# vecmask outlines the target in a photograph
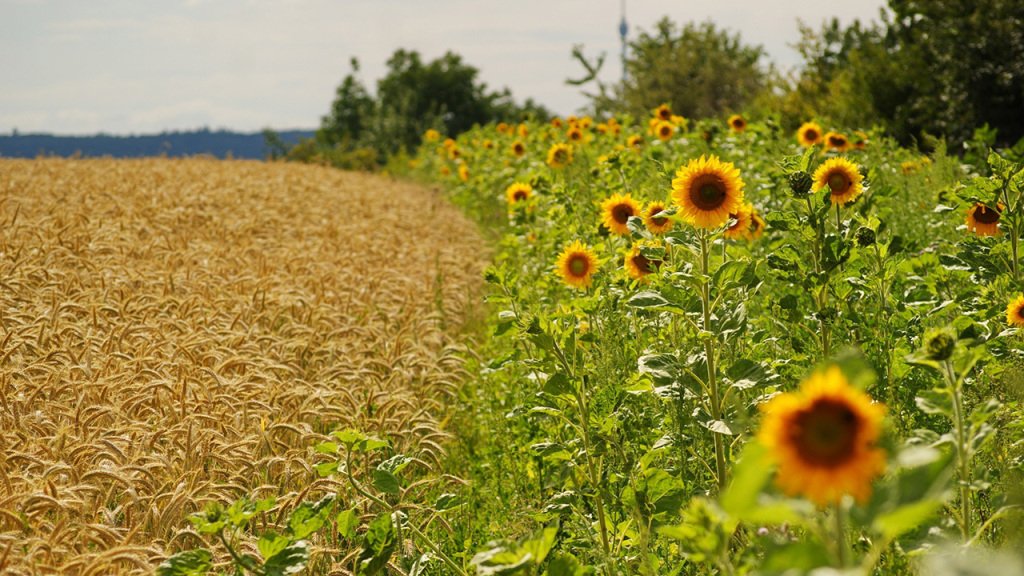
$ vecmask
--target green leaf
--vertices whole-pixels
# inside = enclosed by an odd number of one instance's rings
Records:
[[[380,491],[389,494],[399,494],[402,488],[400,479],[390,472],[378,468],[373,471],[373,475],[372,483],[375,488]]]
[[[887,512],[876,517],[873,523],[873,528],[889,538],[896,538],[923,525],[936,514],[943,504],[941,500],[929,499],[904,505]]]
[[[261,537],[257,543],[257,547],[261,555],[264,559],[269,559],[283,550],[291,543],[291,539],[286,536],[270,532]]]
[[[304,540],[299,540],[290,544],[272,557],[267,559],[264,565],[264,576],[285,576],[297,574],[304,570],[309,560],[309,552],[308,543]]]
[[[357,508],[353,507],[352,509],[342,511],[337,515],[336,520],[338,534],[347,540],[351,540],[355,538],[360,521]]]
[[[434,506],[434,510],[438,512],[449,510],[459,507],[466,503],[456,494],[447,493],[439,496],[435,502]]]
[[[652,308],[672,305],[661,293],[653,291],[642,291],[629,298],[626,303],[629,306],[636,308]]]
[[[363,547],[357,559],[358,573],[362,575],[371,575],[376,574],[384,568],[398,545],[396,533],[389,513],[382,513],[371,522],[365,535]]]
[[[329,495],[313,504],[304,502],[293,511],[289,518],[288,525],[288,530],[294,540],[300,540],[319,530],[326,523],[334,504],[334,495]]]
[[[572,395],[574,391],[572,384],[565,374],[561,372],[556,372],[549,377],[545,382],[543,389],[544,393],[554,396],[567,395]]]
[[[161,563],[157,568],[157,576],[198,576],[205,575],[212,568],[212,555],[207,549],[197,549],[180,552],[171,556]]]

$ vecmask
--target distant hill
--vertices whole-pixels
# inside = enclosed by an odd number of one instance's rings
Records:
[[[65,157],[79,154],[85,157],[109,156],[114,157],[180,156],[211,155],[220,158],[228,157],[252,159],[263,159],[270,154],[262,133],[242,133],[219,130],[200,129],[195,131],[168,132],[152,135],[139,135],[121,136],[102,134],[87,136],[62,136],[47,134],[0,134],[0,157],[32,158],[39,156],[56,156]],[[314,131],[291,130],[276,132],[282,141],[291,146],[301,138],[311,138]]]

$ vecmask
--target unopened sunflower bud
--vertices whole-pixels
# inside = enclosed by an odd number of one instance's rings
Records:
[[[810,191],[813,181],[811,176],[808,172],[800,171],[790,174],[788,180],[790,188],[794,196],[801,197],[806,195]]]
[[[931,331],[925,335],[925,352],[928,358],[932,360],[941,361],[951,358],[955,349],[957,339],[955,334],[948,328],[944,328]]]
[[[855,237],[859,247],[867,247],[875,244],[876,240],[875,231],[870,228],[865,226],[862,226],[857,229]]]

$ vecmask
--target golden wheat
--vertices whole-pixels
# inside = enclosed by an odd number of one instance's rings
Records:
[[[311,473],[312,445],[334,427],[353,427],[390,438],[399,450],[436,464],[444,447],[443,405],[463,374],[454,334],[476,298],[483,257],[474,228],[438,196],[426,190],[381,178],[310,166],[209,160],[0,160],[0,573],[100,574],[149,572],[170,551],[201,544],[184,519],[210,501],[283,494],[283,506],[333,486]]]

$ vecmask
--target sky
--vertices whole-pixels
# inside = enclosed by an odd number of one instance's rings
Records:
[[[386,60],[396,48],[419,50],[427,61],[452,50],[480,70],[480,78],[492,88],[509,87],[518,102],[530,97],[562,116],[573,113],[587,103],[578,88],[565,84],[565,78],[581,76],[582,68],[570,55],[573,45],[583,44],[587,55],[609,54],[602,76],[608,81],[620,77],[618,25],[622,14],[620,0],[0,0],[0,133],[18,132],[139,134],[201,128],[238,130],[315,128],[328,109],[353,56],[361,61],[360,79],[371,89],[384,72]],[[625,0],[631,38],[667,15],[678,23],[712,20],[717,26],[739,33],[746,44],[761,45],[778,68],[791,69],[800,63],[792,44],[798,40],[798,18],[817,28],[827,19],[877,21],[885,0]]]

